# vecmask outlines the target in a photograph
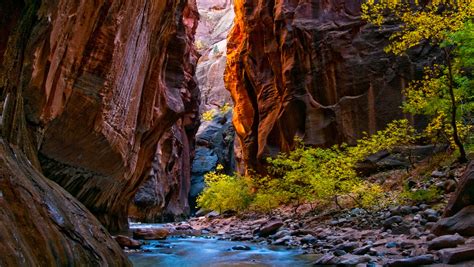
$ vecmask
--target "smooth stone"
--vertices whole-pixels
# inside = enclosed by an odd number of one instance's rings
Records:
[[[360,245],[356,242],[351,242],[347,243],[343,243],[335,247],[335,250],[343,250],[347,252],[350,252],[357,248]]]
[[[458,233],[465,236],[474,236],[474,205],[470,205],[465,207],[451,217],[443,218],[437,222],[437,223],[433,228],[433,233],[438,235],[447,234],[451,234]]]
[[[470,260],[474,260],[474,246],[469,246],[471,247],[465,247],[453,248],[443,249],[439,251],[438,252],[440,256],[440,260],[444,263],[447,264],[451,264]]]
[[[260,228],[258,231],[258,235],[261,237],[266,237],[275,233],[283,226],[283,222],[280,220],[272,220],[267,222],[262,226]]]
[[[408,258],[392,260],[387,263],[387,266],[394,267],[415,266],[432,264],[435,260],[434,256],[430,254],[426,254],[426,255],[417,256]]]
[[[169,229],[165,228],[138,228],[140,229],[136,229],[133,233],[133,237],[134,239],[155,240],[162,240],[167,238],[170,233]]]
[[[234,246],[230,249],[234,250],[241,251],[247,251],[252,249],[248,246],[244,245],[236,245],[238,246]]]
[[[446,235],[438,237],[428,242],[428,249],[431,250],[437,250],[445,248],[452,248],[465,243],[465,239],[461,236],[457,234],[453,235]]]

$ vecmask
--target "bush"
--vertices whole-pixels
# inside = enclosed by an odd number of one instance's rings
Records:
[[[218,211],[221,213],[227,211],[242,211],[248,207],[252,198],[249,183],[242,177],[236,175],[230,176],[232,175],[220,174],[215,172],[211,172],[205,175],[205,179],[206,187],[202,193],[198,196],[197,201],[198,207],[208,210],[213,210]]]
[[[215,111],[213,110],[209,110],[205,112],[202,115],[202,119],[205,121],[211,121],[213,120],[215,115]]]
[[[282,204],[290,204],[295,205],[296,209],[302,204],[317,201],[321,203],[327,203],[341,196],[348,196],[354,199],[359,206],[366,208],[386,205],[385,195],[381,187],[363,180],[359,178],[355,169],[357,163],[363,160],[368,156],[381,150],[389,150],[395,146],[409,143],[414,140],[414,130],[405,120],[391,122],[385,129],[371,136],[366,136],[359,140],[355,146],[350,146],[346,144],[336,145],[330,148],[321,148],[305,147],[301,140],[296,140],[297,144],[295,150],[287,154],[281,154],[274,158],[267,159],[269,164],[268,173],[272,176],[263,176],[243,177],[236,175],[231,176],[212,172],[205,176],[206,188],[198,198],[198,206],[208,210],[229,211],[242,211],[249,208],[255,211],[268,212]]]
[[[402,192],[400,193],[399,197],[402,202],[423,203],[429,203],[434,201],[440,197],[441,193],[435,186],[432,186],[427,189],[418,189],[413,191],[409,190],[407,186],[406,186]]]

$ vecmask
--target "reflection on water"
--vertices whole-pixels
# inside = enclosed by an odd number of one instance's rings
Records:
[[[284,248],[278,248],[250,243],[238,242],[204,238],[170,238],[163,241],[151,241],[143,247],[147,252],[133,253],[129,254],[129,258],[133,262],[134,266],[144,267],[149,266],[250,266],[310,266],[310,262],[304,259],[299,250],[288,250]],[[250,247],[250,250],[232,250],[232,246],[245,245]]]

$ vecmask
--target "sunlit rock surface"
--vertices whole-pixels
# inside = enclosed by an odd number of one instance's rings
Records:
[[[428,59],[427,55],[432,52],[429,46],[423,46],[416,49],[407,57],[397,57],[386,54],[383,50],[391,33],[397,25],[385,25],[382,30],[368,25],[360,19],[360,1],[328,0],[276,1],[235,0],[236,20],[228,39],[227,53],[226,86],[235,101],[234,122],[241,151],[236,152],[240,158],[239,163],[247,168],[260,169],[263,164],[263,159],[280,151],[287,151],[292,148],[295,135],[302,137],[306,144],[324,146],[343,141],[352,142],[361,136],[363,131],[372,133],[394,119],[403,117],[399,107],[402,99],[401,91],[414,76],[421,74],[422,68]]]

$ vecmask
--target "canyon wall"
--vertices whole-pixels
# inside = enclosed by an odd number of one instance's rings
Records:
[[[127,226],[127,206],[141,184],[149,176],[153,161],[158,160],[159,183],[165,193],[162,206],[175,213],[186,212],[189,208],[187,200],[190,181],[190,165],[194,134],[197,129],[199,94],[194,77],[197,56],[193,44],[198,15],[195,0],[175,0],[153,1],[147,0],[89,1],[45,0],[41,1],[2,1],[2,10],[11,9],[12,16],[2,19],[2,33],[9,37],[1,39],[2,68],[0,72],[0,86],[2,90],[2,135],[9,144],[20,148],[34,166],[69,192],[81,202],[111,231],[120,230]]]
[[[225,77],[226,87],[231,93],[235,104],[233,121],[238,137],[238,149],[239,165],[249,169],[261,169],[267,156],[292,149],[294,137],[299,135],[307,145],[326,146],[343,141],[351,143],[361,136],[363,132],[373,133],[394,119],[403,117],[400,107],[402,99],[401,91],[410,79],[420,74],[432,49],[428,46],[421,46],[404,58],[386,54],[383,50],[391,33],[397,29],[398,25],[386,25],[381,29],[368,25],[360,19],[360,0],[277,0],[273,1],[247,0],[235,0],[235,24],[228,38],[227,55],[227,67]]]

